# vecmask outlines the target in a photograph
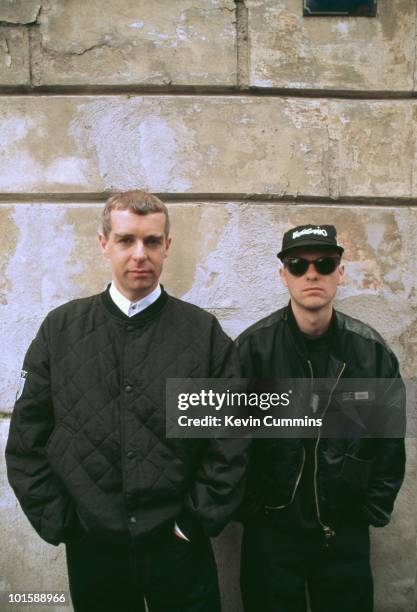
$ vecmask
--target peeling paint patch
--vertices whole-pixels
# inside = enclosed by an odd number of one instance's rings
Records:
[[[141,21],[130,23],[128,27],[131,28],[135,29],[139,29],[139,30],[144,28],[144,22]]]
[[[236,208],[230,205],[226,207],[227,217],[215,244],[211,250],[205,249],[206,254],[199,260],[195,270],[193,286],[182,298],[209,310],[213,308],[231,308],[236,307],[238,297],[236,292],[230,292],[233,276],[233,265],[236,251],[238,247],[239,227]],[[213,224],[210,218],[210,211],[206,210],[203,214],[202,221],[202,227],[206,228],[204,234],[204,240],[212,240]]]
[[[328,113],[327,104],[321,100],[305,99],[301,105],[299,100],[295,99],[289,99],[284,111],[285,114],[289,119],[296,129],[302,129],[308,126],[315,127],[324,127],[327,122]]]
[[[278,280],[276,255],[274,249],[269,247],[277,242],[277,230],[267,209],[260,214],[258,208],[255,212],[252,208],[231,203],[226,206],[227,216],[216,243],[206,255],[200,258],[196,267],[193,286],[182,298],[214,312],[218,315],[227,332],[235,336],[252,323],[287,302],[287,293]],[[209,227],[210,211],[208,209],[202,219],[203,226]]]
[[[269,87],[273,87],[273,81],[269,79],[255,78],[253,80],[253,85],[257,87],[263,87],[267,88]]]
[[[366,234],[368,242],[376,251],[382,244],[385,233],[385,226],[381,223],[368,223],[364,226],[365,228]]]
[[[73,185],[81,185],[85,184],[88,174],[88,164],[87,160],[80,159],[73,157],[64,158],[58,159],[47,167],[45,170],[45,180],[50,183],[56,184]]]
[[[140,143],[139,153],[145,175],[145,181],[153,190],[155,185],[162,185],[168,181],[174,190],[183,191],[187,191],[191,186],[191,182],[186,180],[181,180],[180,176],[174,177],[177,170],[176,157],[179,153],[178,147],[175,136],[175,130],[168,126],[168,122],[156,117],[152,117],[140,123],[139,130]]]
[[[343,35],[343,36],[348,34],[349,32],[349,23],[346,21],[342,21],[337,23],[333,24],[332,28],[331,28],[333,32]]]
[[[0,142],[0,147],[8,147],[16,142],[22,140],[27,136],[28,132],[36,126],[36,122],[34,118],[28,117],[17,116],[8,118],[6,117],[1,119]]]
[[[0,182],[7,182],[8,189],[18,191],[26,188],[30,190],[41,184],[48,185],[82,187],[85,185],[88,167],[88,161],[72,158],[62,159],[51,163],[50,165],[43,166],[25,151],[21,155],[11,153],[8,158],[9,166],[2,171],[0,167]]]
[[[203,205],[181,204],[168,206],[172,223],[172,230],[171,234],[173,241],[168,258],[164,266],[163,281],[169,291],[179,297],[183,296],[191,290],[194,284],[197,266],[216,248],[224,225],[228,219],[227,211],[215,205]]]
[[[371,272],[369,268],[370,262],[363,262],[349,261],[346,265],[346,279],[343,285],[338,288],[338,298],[342,300],[351,297],[373,295],[378,295],[381,290],[381,280],[376,274]]]
[[[49,310],[70,299],[78,296],[78,290],[72,279],[74,275],[80,272],[83,263],[78,259],[72,259],[74,240],[73,228],[65,222],[65,212],[60,206],[44,205],[21,205],[15,207],[11,216],[12,223],[11,228],[18,228],[18,235],[14,245],[14,252],[7,262],[4,272],[9,284],[7,291],[7,305],[0,305],[0,332],[2,339],[2,351],[0,355],[0,369],[3,375],[0,381],[0,410],[9,411],[14,404],[15,385],[24,355],[43,318]]]
[[[72,228],[73,238],[73,245],[71,255],[71,261],[78,265],[72,276],[72,280],[77,289],[77,297],[83,297],[103,291],[111,279],[111,271],[109,262],[102,254],[100,250],[97,237],[103,204],[80,207],[76,205],[66,207],[65,218],[65,226]]]
[[[9,151],[7,158],[7,168],[4,164],[0,164],[0,183],[7,186],[6,189],[13,191],[25,190],[25,188],[32,189],[35,185],[39,185],[42,179],[42,169],[38,161],[26,152],[16,153]],[[1,150],[0,155],[1,158]]]
[[[80,105],[78,116],[71,122],[70,131],[81,150],[93,149],[98,159],[99,172],[107,188],[135,188],[140,187],[152,191],[187,191],[191,186],[191,181],[186,177],[190,172],[197,172],[198,156],[181,164],[177,163],[181,157],[184,135],[189,141],[193,133],[183,125],[180,118],[176,116],[174,121],[168,121],[169,114],[162,116],[157,106],[146,100],[135,99],[124,101],[114,99],[111,105],[101,101],[91,104]],[[86,132],[84,128],[85,124],[94,125],[94,131]],[[115,142],[117,150],[115,155]]]

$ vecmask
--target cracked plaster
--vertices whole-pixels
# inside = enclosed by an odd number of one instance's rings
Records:
[[[121,0],[116,13],[112,4],[99,1],[68,0],[64,3],[44,0],[40,23],[40,39],[39,84],[135,84],[202,84],[231,85],[236,83],[236,33],[234,23],[235,6],[233,0],[203,0],[196,5],[192,0],[181,0],[174,3],[169,0],[151,4],[145,0]]]

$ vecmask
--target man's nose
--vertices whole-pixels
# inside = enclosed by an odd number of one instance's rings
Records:
[[[135,244],[133,255],[134,258],[140,260],[146,258],[146,250],[144,245],[142,241],[137,241]]]
[[[308,268],[306,272],[307,278],[310,279],[317,278],[318,274],[314,264],[313,262],[310,262]]]

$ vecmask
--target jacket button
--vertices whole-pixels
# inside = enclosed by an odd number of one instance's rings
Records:
[[[129,517],[129,522],[133,524],[137,523],[136,522],[136,518],[134,516],[130,516],[132,517]]]
[[[128,451],[127,454],[128,459],[133,459],[135,456],[135,452],[133,451]]]
[[[135,327],[131,325],[128,325],[126,329],[127,329],[128,332],[131,332],[135,330]]]
[[[131,385],[127,385],[125,386],[125,390],[127,393],[131,393],[133,391],[133,387]]]

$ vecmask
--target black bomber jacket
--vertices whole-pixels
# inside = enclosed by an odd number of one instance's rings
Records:
[[[191,538],[200,534],[215,535],[222,529],[241,502],[248,454],[246,440],[206,440],[165,438],[165,382],[167,378],[235,377],[239,375],[238,355],[232,341],[224,333],[215,317],[199,308],[170,296],[164,291],[155,303],[133,317],[127,317],[115,306],[107,290],[101,294],[67,303],[49,313],[26,354],[23,367],[26,372],[26,381],[21,396],[15,404],[6,451],[8,477],[25,514],[41,537],[54,544],[80,538],[87,531],[104,538],[122,539],[143,537],[177,521],[183,532]]]
[[[320,432],[316,438],[314,458],[315,478],[314,487],[318,520],[326,535],[331,535],[341,520],[365,521],[375,526],[384,526],[389,522],[395,499],[403,481],[405,466],[404,438],[320,438]],[[397,379],[384,408],[405,415],[405,388],[400,378],[398,362],[394,354],[374,329],[358,320],[334,310],[331,323],[334,339],[329,357],[327,377],[336,381],[346,378]],[[253,325],[239,336],[237,343],[240,354],[242,376],[252,380],[296,378],[310,378],[313,374],[290,304]],[[245,500],[238,514],[244,520],[260,511],[272,513],[292,504],[300,480],[305,454],[302,439],[255,439],[252,449]]]

